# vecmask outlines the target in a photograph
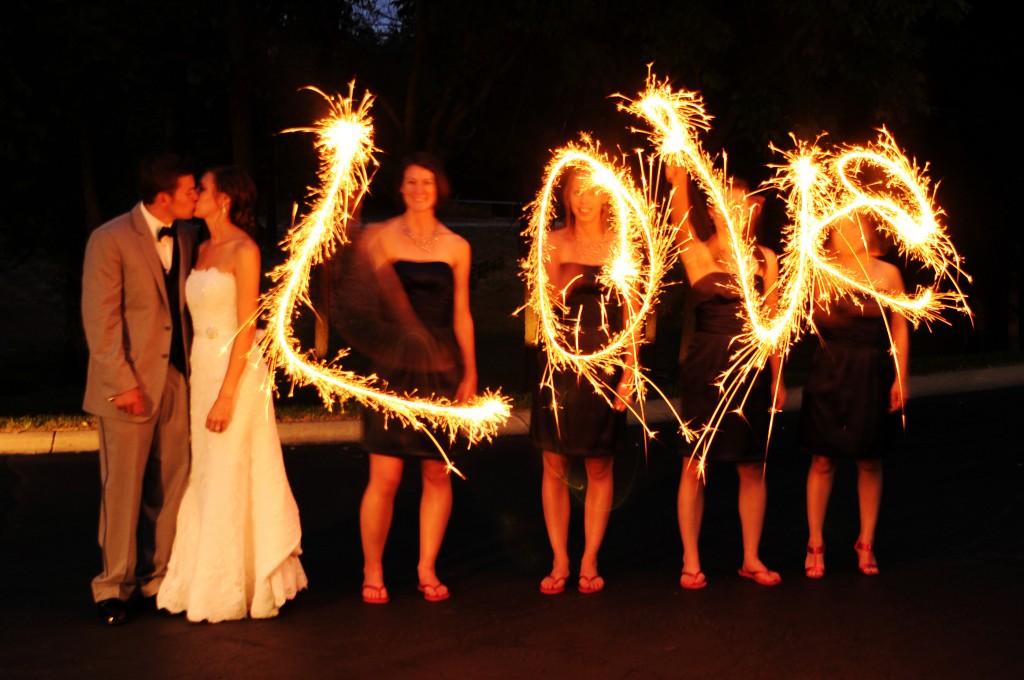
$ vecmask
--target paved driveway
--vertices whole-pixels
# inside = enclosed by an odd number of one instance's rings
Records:
[[[536,587],[550,565],[539,500],[540,465],[523,437],[506,437],[457,460],[469,481],[455,480],[455,510],[438,569],[454,594],[446,603],[428,604],[415,591],[417,481],[411,474],[402,486],[386,560],[392,602],[385,607],[361,604],[358,505],[366,474],[366,458],[352,445],[289,447],[285,459],[304,523],[304,560],[312,587],[274,620],[198,625],[150,614],[120,628],[106,629],[96,622],[87,586],[100,564],[95,538],[98,503],[98,465],[95,453],[0,457],[0,598],[0,677],[92,677],[587,678],[848,678],[1019,677],[1024,595],[1024,515],[1023,388],[921,398],[910,405],[905,448],[887,462],[885,499],[876,549],[883,574],[874,580],[857,574],[853,549],[857,523],[853,469],[844,466],[837,479],[827,530],[829,575],[819,582],[803,578],[805,457],[793,449],[795,417],[782,416],[768,463],[769,503],[762,557],[785,578],[778,588],[762,588],[735,575],[741,557],[732,470],[711,468],[701,552],[710,585],[701,592],[682,591],[677,584],[681,551],[675,516],[675,494],[681,462],[665,445],[653,443],[646,455],[637,442],[616,463],[616,504],[601,558],[608,589],[599,595],[582,596],[572,588],[557,598],[539,595]],[[574,538],[582,534],[577,503],[572,527]]]

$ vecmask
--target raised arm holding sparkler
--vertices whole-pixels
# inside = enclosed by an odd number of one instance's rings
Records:
[[[354,82],[347,96],[330,97],[310,87],[327,101],[332,112],[313,126],[286,131],[314,133],[320,160],[320,186],[314,190],[311,212],[293,225],[282,245],[288,254],[288,259],[270,273],[276,285],[263,297],[261,309],[265,311],[269,330],[261,343],[271,367],[280,367],[295,385],[313,385],[329,408],[351,399],[369,408],[384,412],[393,420],[419,432],[435,432],[451,442],[461,432],[471,444],[494,435],[498,425],[508,419],[511,409],[508,398],[487,392],[459,404],[430,392],[410,396],[386,390],[376,376],[364,376],[343,368],[339,363],[350,351],[342,348],[334,361],[319,360],[303,348],[292,327],[300,306],[309,304],[309,284],[311,268],[333,255],[338,247],[349,242],[348,229],[368,188],[375,167],[372,120],[368,114],[374,97],[366,92],[360,101],[354,98]],[[402,223],[410,228],[404,238],[422,242],[425,250],[434,246],[434,236],[447,240],[448,230],[442,227],[431,233],[431,221],[413,218]],[[460,348],[449,355],[471,351],[471,325],[459,323]],[[466,360],[463,380],[466,387],[475,379],[474,362]],[[458,310],[468,309],[468,303],[459,302]],[[356,295],[366,295],[366,290],[355,290]],[[449,470],[457,472],[446,457]],[[468,247],[462,259],[468,263]],[[461,389],[463,396],[473,390]],[[439,442],[437,451],[444,455]]]
[[[554,556],[551,573],[541,581],[540,592],[551,595],[563,592],[569,575],[568,534],[571,507],[568,481],[573,458],[583,458],[587,476],[584,517],[585,545],[580,567],[579,589],[584,595],[602,590],[605,582],[598,572],[598,554],[608,521],[613,499],[613,459],[633,390],[636,362],[635,341],[626,351],[623,367],[603,377],[603,396],[591,382],[569,369],[551,371],[550,384],[540,384],[534,389],[530,439],[543,455],[542,499],[546,525]],[[601,271],[611,260],[615,251],[608,193],[591,184],[589,171],[579,167],[566,171],[562,193],[566,226],[547,235],[544,266],[551,295],[559,300],[562,322],[573,327],[572,342],[577,353],[595,352],[628,323],[633,304],[599,282]],[[542,350],[541,361],[547,361]]]
[[[733,359],[735,338],[744,331],[744,303],[736,279],[741,267],[758,282],[766,307],[773,307],[778,268],[774,253],[764,246],[751,245],[735,248],[729,240],[734,238],[718,204],[711,210],[716,232],[704,242],[697,238],[691,223],[687,173],[679,166],[667,165],[667,179],[675,186],[672,197],[672,220],[679,223],[679,250],[696,303],[696,328],[680,370],[680,416],[694,427],[707,427],[714,436],[701,454],[690,443],[683,444],[683,453],[690,458],[683,465],[678,498],[679,525],[684,549],[681,587],[689,589],[703,588],[707,583],[700,567],[698,544],[703,511],[703,453],[712,461],[735,463],[739,479],[739,510],[743,536],[744,558],[739,574],[763,585],[777,585],[782,578],[767,568],[758,556],[766,503],[764,464],[771,411],[785,403],[785,391],[781,375],[781,359],[771,358],[771,377],[755,372],[752,381],[735,389],[741,401],[729,404],[729,410],[722,412],[722,377]],[[749,243],[761,207],[735,179],[726,194],[729,203],[726,208],[749,229],[744,240]],[[736,252],[746,253],[746,257],[737,260]]]
[[[650,75],[644,93],[620,105],[650,125],[648,133],[663,161],[686,169],[715,206],[717,241],[701,244],[684,224],[681,230],[683,260],[694,288],[715,276],[725,276],[742,309],[721,315],[734,326],[716,377],[699,376],[693,385],[714,384],[719,393],[709,421],[698,418],[696,425],[706,424],[698,440],[701,459],[696,471],[702,471],[703,458],[723,436],[730,409],[741,409],[752,425],[764,410],[753,407],[758,381],[750,382],[769,361],[777,378],[779,357],[807,330],[816,304],[827,308],[830,301],[856,300],[858,304],[875,304],[886,310],[897,374],[881,400],[896,409],[906,397],[907,324],[942,320],[945,309],[971,315],[959,279],[971,280],[961,269],[963,262],[942,225],[942,210],[936,205],[926,168],[904,155],[889,132],[882,128],[876,141],[863,145],[835,145],[827,149],[794,138],[796,149],[781,152],[786,160],[769,184],[785,197],[791,222],[783,229],[784,255],[778,267],[768,252],[753,247],[740,233],[752,217],[750,207],[730,198],[723,169],[718,171],[700,144],[698,133],[711,127],[699,93],[676,89]],[[864,273],[866,267],[840,268],[824,249],[825,233],[852,216],[868,216],[898,245],[900,254],[918,261],[934,278],[908,295],[891,272],[882,281]],[[693,483],[680,485],[680,519],[686,553],[681,584],[689,588],[703,587],[704,577],[686,555],[695,554],[702,490]],[[812,527],[807,564],[808,576],[823,576],[823,541]],[[872,546],[863,532],[873,530],[873,520],[865,522],[857,548],[860,566],[865,573],[877,572]],[[823,519],[831,475],[809,482],[809,494],[821,508],[808,510]],[[759,572],[746,565],[741,573],[765,584],[777,582],[770,572]],[[685,192],[677,191],[674,198],[677,221],[690,208]],[[733,271],[718,272],[716,251],[727,253]],[[671,167],[668,178],[679,187],[685,186],[685,174]],[[756,290],[754,273],[764,270],[761,291]],[[744,522],[745,546],[756,533]],[[784,392],[778,388],[773,396],[777,407]],[[717,296],[719,292],[708,291],[708,302]],[[683,409],[689,408],[684,387]],[[689,382],[684,365],[683,384]],[[880,475],[873,488],[880,489]]]
[[[418,153],[404,160],[399,191],[406,208],[402,215],[366,228],[366,253],[378,278],[380,314],[388,317],[395,328],[391,346],[375,359],[376,371],[392,391],[422,398],[445,398],[459,404],[475,396],[477,384],[473,323],[469,303],[470,244],[438,221],[434,209],[448,197],[448,184],[439,162],[428,154]],[[390,599],[384,585],[382,557],[391,522],[394,501],[406,459],[419,460],[422,480],[420,527],[419,589],[428,601],[446,600],[450,593],[437,577],[435,564],[453,504],[448,462],[439,449],[444,439],[440,432],[411,427],[376,410],[365,414],[365,446],[370,452],[370,478],[361,504],[360,521],[364,560],[363,601],[382,604]]]
[[[808,541],[804,572],[808,578],[821,578],[825,575],[823,526],[837,463],[845,458],[855,460],[857,467],[861,528],[855,547],[860,571],[867,576],[879,574],[873,548],[882,490],[882,457],[899,429],[899,415],[908,396],[909,324],[903,316],[866,295],[851,292],[835,301],[820,296],[813,317],[820,339],[804,389],[801,412],[800,444],[812,457],[807,481]],[[835,224],[828,243],[833,265],[863,286],[891,294],[903,294],[903,282],[898,268],[871,255],[877,236],[869,216],[853,213]],[[895,356],[888,354],[891,346]]]

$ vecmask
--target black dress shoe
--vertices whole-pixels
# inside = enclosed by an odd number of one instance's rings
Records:
[[[128,603],[124,600],[113,598],[109,598],[101,601],[97,603],[97,613],[102,623],[106,625],[119,625],[128,622]]]

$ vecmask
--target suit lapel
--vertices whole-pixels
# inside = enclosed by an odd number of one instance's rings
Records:
[[[169,309],[169,303],[166,289],[163,266],[160,260],[152,234],[142,214],[140,205],[136,205],[131,212],[131,224],[137,238],[137,242],[145,264],[152,274],[165,307]]]

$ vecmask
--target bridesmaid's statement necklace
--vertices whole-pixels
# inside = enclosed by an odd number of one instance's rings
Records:
[[[574,227],[573,234],[574,244],[578,253],[588,260],[593,260],[601,258],[605,253],[605,247],[608,237],[609,230],[605,229],[600,240],[596,241],[581,241]]]
[[[432,253],[434,245],[437,241],[439,237],[437,222],[434,223],[434,228],[430,236],[426,239],[417,238],[411,231],[403,217],[400,221],[402,229],[405,234],[418,248],[427,253]]]

